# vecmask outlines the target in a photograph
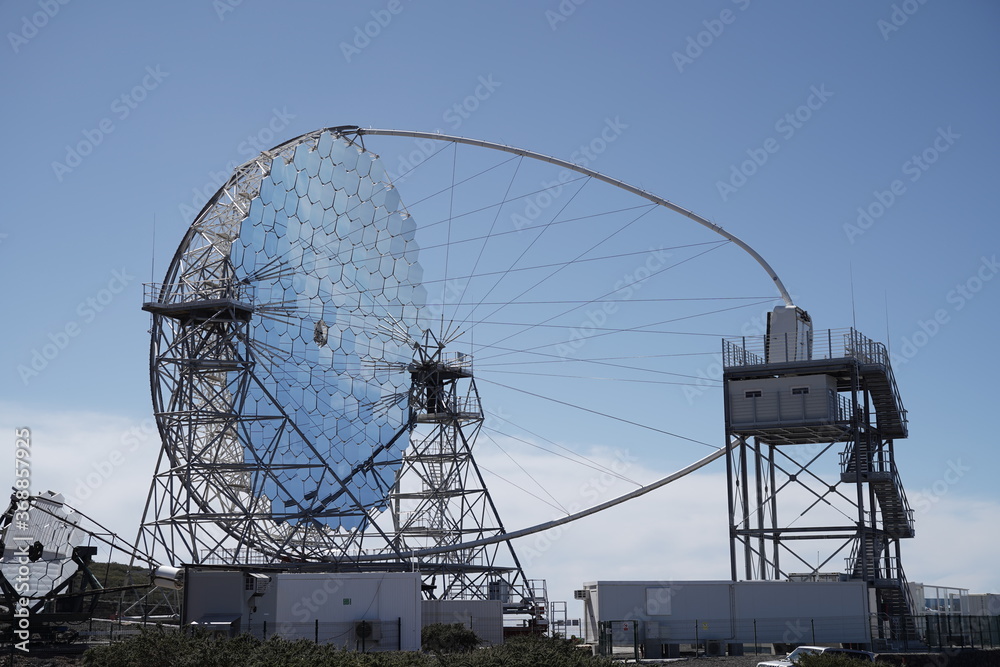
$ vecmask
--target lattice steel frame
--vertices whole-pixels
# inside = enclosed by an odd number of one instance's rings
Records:
[[[483,414],[470,356],[445,354],[445,344],[437,339],[431,331],[426,331],[423,340],[413,343],[415,358],[408,368],[413,379],[409,399],[410,447],[406,450],[391,498],[392,517],[397,550],[404,551],[465,543],[505,534],[505,530],[473,454],[473,445],[483,423]],[[531,588],[510,541],[456,550],[424,559],[419,564],[426,583],[438,589],[436,578],[441,576],[440,590],[432,590],[431,595],[443,599],[501,599],[508,603],[511,593],[519,600],[531,597]],[[498,566],[498,557],[505,546],[514,567]]]
[[[143,309],[152,313],[151,380],[154,408],[163,442],[136,543],[137,550],[168,562],[241,564],[282,560],[364,562],[364,554],[394,555],[399,562],[423,571],[429,584],[439,577],[444,584],[433,596],[450,599],[500,598],[510,594],[531,598],[531,587],[509,542],[471,548],[410,563],[405,552],[420,546],[443,546],[499,535],[505,531],[471,451],[483,414],[472,375],[460,372],[437,386],[442,373],[459,367],[444,356],[443,347],[428,331],[422,343],[408,340],[402,327],[393,336],[413,346],[415,358],[408,368],[413,382],[408,395],[396,399],[410,401],[408,421],[366,461],[355,466],[348,477],[374,465],[401,464],[392,500],[392,529],[380,524],[379,511],[365,505],[342,483],[347,509],[363,519],[353,531],[335,531],[323,526],[276,520],[269,499],[261,494],[261,480],[275,464],[260,458],[247,462],[245,445],[255,421],[281,422],[280,435],[296,425],[272,396],[273,414],[246,414],[246,399],[251,386],[267,391],[254,375],[256,361],[250,325],[256,308],[252,282],[238,279],[229,254],[272,160],[290,160],[296,146],[320,135],[323,131],[292,140],[243,165],[198,216],[181,245],[166,281],[148,288]],[[375,456],[408,435],[412,443],[403,460],[376,462]],[[422,489],[408,496],[400,490],[400,480],[417,479]],[[336,478],[336,472],[314,446],[311,459]],[[498,565],[501,548],[508,549],[514,566]],[[431,406],[431,391],[445,391],[437,407]],[[457,395],[459,378],[469,382],[462,397]]]
[[[830,349],[829,359],[768,365],[746,353],[746,342],[724,342],[724,393],[727,441],[737,442],[727,456],[731,575],[733,580],[785,580],[792,574],[815,576],[833,571],[868,583],[875,593],[878,635],[888,639],[912,638],[912,602],[900,558],[900,539],[915,536],[912,514],[895,464],[893,436],[906,438],[906,420],[884,346],[850,329],[844,350]],[[802,427],[795,434],[765,427],[755,430],[733,426],[728,381],[750,377],[768,377],[831,373],[840,376],[842,391],[848,398],[836,422]],[[835,524],[813,519],[817,507],[836,499],[855,514]],[[876,423],[875,394],[894,404],[901,422]],[[814,499],[806,508],[781,506],[789,488],[805,489]],[[814,564],[802,549],[802,542],[822,540],[832,545]],[[839,468],[839,474],[831,485],[830,474]],[[792,560],[792,568],[784,564],[782,556]],[[830,460],[839,453],[839,465]],[[834,332],[824,332],[832,340]]]
[[[379,550],[393,541],[371,522],[374,513],[342,484],[344,499],[339,514],[354,514],[363,518],[360,528],[349,532],[334,531],[317,522],[292,524],[286,520],[276,520],[268,498],[253,492],[275,464],[259,458],[248,464],[237,432],[246,433],[254,421],[280,421],[279,436],[295,431],[311,450],[314,463],[339,482],[341,478],[254,375],[255,354],[251,346],[249,323],[254,311],[252,284],[237,280],[229,253],[273,160],[290,160],[296,147],[330,130],[321,130],[285,143],[241,166],[200,213],[182,243],[165,282],[148,289],[144,309],[153,313],[150,371],[155,415],[163,442],[135,545],[141,553],[192,563],[213,562],[240,563],[287,559],[318,560],[348,557],[360,553],[369,528],[380,538]],[[242,409],[252,382],[271,398],[274,414],[247,415]],[[350,471],[353,476],[372,464],[371,459]]]
[[[236,429],[246,425],[245,418],[236,419],[241,394],[252,378],[253,352],[246,345],[245,307],[252,309],[252,294],[236,295],[244,287],[236,281],[228,257],[241,220],[267,172],[270,158],[289,158],[293,147],[308,138],[333,130],[339,136],[351,135],[363,143],[363,135],[401,136],[481,146],[543,161],[600,180],[674,211],[718,233],[751,255],[769,275],[787,305],[793,301],[772,268],[746,243],[710,221],[657,196],[570,162],[505,145],[433,133],[368,129],[346,126],[326,129],[291,140],[241,166],[219,194],[203,209],[183,246],[186,254],[174,263],[179,267],[149,300],[154,312],[154,335],[161,349],[171,349],[185,341],[218,351],[212,362],[229,364],[224,381],[218,368],[194,374],[191,357],[152,358],[151,369],[157,413],[164,441],[137,542],[149,553],[158,548],[169,554],[185,554],[198,563],[206,551],[209,558],[233,562],[245,561],[253,555],[250,531],[256,530],[274,546],[272,557],[290,542],[315,547],[309,554],[342,560],[361,550],[361,534],[329,535],[320,530],[310,535],[297,534],[285,524],[274,524],[255,504],[254,496],[244,490],[257,470],[244,464],[243,453],[235,438]],[[180,319],[154,310],[207,288],[221,288],[227,295],[214,314],[201,311],[207,331],[185,331]],[[212,416],[199,422],[191,411],[167,401],[173,388],[184,387]],[[471,444],[463,429],[478,430],[478,423],[469,422],[451,436],[431,437],[420,442],[446,442],[457,451]],[[182,498],[192,478],[206,484],[209,479],[226,481],[225,494],[194,493]],[[381,533],[384,544],[369,552],[387,549],[402,558],[401,539]],[[483,520],[473,531],[504,530]],[[419,454],[405,465],[421,468]],[[221,511],[211,511],[211,501],[221,503]],[[485,493],[483,497],[495,516],[495,509]],[[427,507],[435,505],[432,493],[427,499]],[[192,454],[192,459],[177,455],[177,451]],[[481,480],[470,456],[475,479]],[[238,530],[254,522],[258,528]]]

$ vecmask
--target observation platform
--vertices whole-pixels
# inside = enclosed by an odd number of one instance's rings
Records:
[[[482,410],[478,400],[472,397],[464,397],[453,400],[447,397],[434,404],[429,400],[423,411],[417,411],[414,417],[417,423],[449,423],[455,421],[475,421],[483,418]]]
[[[818,415],[799,414],[793,409],[794,403],[788,400],[768,413],[760,420],[751,420],[748,430],[738,427],[737,432],[774,439],[778,444],[793,444],[850,439],[851,406],[843,402],[853,389],[869,392],[879,433],[885,438],[906,438],[908,433],[906,411],[902,404],[886,347],[851,328],[813,332],[809,354],[801,355],[802,341],[788,336],[760,336],[723,339],[723,378],[726,386],[738,381],[787,379],[795,400],[794,378],[825,376],[832,379],[827,389],[835,395],[824,398],[829,407]],[[769,397],[761,390],[756,397],[765,401]],[[781,360],[771,362],[770,356]]]
[[[416,360],[408,365],[407,371],[416,378],[433,378],[441,382],[473,377],[473,365],[471,356],[461,353],[450,355],[428,355],[424,358]]]
[[[159,283],[144,284],[144,297],[142,310],[158,315],[184,321],[205,321],[214,319],[226,321],[249,321],[254,310],[251,286],[243,283],[224,281],[203,281],[201,282]]]
[[[456,381],[473,378],[473,365],[471,356],[461,353],[446,355],[439,353],[432,355],[424,355],[407,366],[416,392],[413,400],[414,420],[418,423],[432,423],[445,424],[455,422],[473,421],[482,419],[482,409],[478,397],[474,392],[461,395],[456,391]]]

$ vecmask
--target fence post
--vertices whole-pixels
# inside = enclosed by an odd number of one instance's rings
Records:
[[[636,664],[638,664],[640,659],[639,655],[638,632],[638,621],[634,620],[633,623],[633,644],[634,656]]]
[[[318,618],[315,619],[314,634],[314,643],[318,644],[318,640],[319,622]]]
[[[815,620],[811,619],[812,642],[815,646],[816,641],[815,632]]]
[[[401,625],[401,617],[397,617],[397,650],[402,651]]]
[[[759,649],[757,633],[757,620],[755,617],[753,621],[754,649],[755,656],[759,654]]]
[[[263,639],[266,640],[267,638],[267,622],[266,618],[263,622]]]
[[[695,636],[696,640],[695,645],[695,656],[697,659],[700,645],[700,641],[698,627],[699,624],[697,619],[695,619]]]

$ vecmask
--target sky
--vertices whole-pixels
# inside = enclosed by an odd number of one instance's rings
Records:
[[[32,430],[32,488],[62,491],[86,513],[129,541],[135,535],[159,446],[149,394],[149,316],[141,310],[144,283],[159,281],[195,214],[236,166],[273,145],[319,128],[342,125],[448,133],[516,146],[580,163],[671,200],[727,228],[763,255],[820,330],[853,327],[888,345],[910,424],[910,438],[896,443],[897,463],[915,513],[917,537],[902,544],[908,580],[1000,593],[996,562],[1000,506],[994,475],[1000,464],[991,424],[1000,362],[992,352],[1000,307],[1000,241],[993,198],[996,176],[1000,8],[988,1],[762,2],[751,0],[608,3],[595,0],[483,3],[394,0],[354,3],[215,0],[164,4],[8,0],[0,5],[0,71],[8,93],[2,110],[8,157],[0,163],[6,206],[0,221],[0,294],[5,332],[0,352],[0,438],[14,479],[15,428]],[[750,258],[730,246],[690,263],[682,277],[656,288],[656,296],[737,299],[738,309],[689,323],[690,339],[644,337],[644,345],[694,355],[669,383],[618,383],[607,400],[619,416],[686,437],[651,440],[611,420],[590,422],[544,406],[537,393],[591,406],[574,382],[530,378],[519,400],[496,386],[514,382],[481,368],[479,388],[496,430],[476,453],[507,529],[526,527],[651,482],[709,453],[725,437],[717,359],[721,336],[757,333],[763,312],[779,302],[771,281]],[[547,580],[552,599],[571,600],[584,581],[631,579],[726,579],[729,573],[724,464],[720,461],[678,483],[560,530],[515,542],[530,577]],[[628,275],[661,251],[682,261],[695,253],[679,245],[719,239],[683,217],[663,211],[670,233],[644,228],[632,241],[651,255],[608,266],[613,275]],[[579,234],[553,229],[532,252],[555,257],[584,238],[601,238],[596,223],[580,222]],[[368,139],[396,175],[418,144]],[[581,276],[550,287],[600,296],[619,289],[613,279]],[[567,463],[567,450],[630,478],[631,484],[597,469]],[[580,326],[585,310],[566,316]]]

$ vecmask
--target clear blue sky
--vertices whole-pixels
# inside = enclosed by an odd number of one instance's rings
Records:
[[[0,293],[5,329],[0,354],[0,424],[12,449],[14,426],[31,426],[37,445],[36,486],[69,492],[120,448],[125,458],[90,495],[83,509],[124,534],[132,535],[158,443],[149,433],[148,316],[140,310],[143,282],[159,279],[192,218],[233,166],[272,144],[321,127],[345,124],[446,132],[505,143],[568,159],[612,122],[623,128],[590,166],[697,211],[744,238],[765,256],[820,329],[852,326],[892,345],[900,388],[911,418],[910,439],[897,445],[899,468],[917,511],[918,537],[903,546],[909,579],[1000,593],[995,564],[1000,506],[994,476],[1000,464],[992,424],[1000,359],[994,352],[1000,296],[995,196],[1000,147],[998,75],[1000,8],[990,1],[872,2],[557,2],[453,3],[401,0],[349,3],[210,0],[164,4],[6,0],[0,7],[0,68],[7,93],[2,113],[7,156],[0,164],[6,205],[0,220]],[[725,499],[662,496],[612,519],[597,517],[532,558],[532,577],[550,578],[562,600],[585,580],[641,577],[726,578]],[[680,385],[637,389],[668,416],[661,428],[721,445],[721,392],[716,386],[690,401]],[[766,276],[749,261],[699,264],[676,295],[774,295]],[[588,534],[604,534],[628,519],[631,533],[711,532],[716,540],[698,552],[644,536],[631,553],[580,555]],[[695,446],[664,451],[636,445],[631,476],[648,481],[708,452]],[[510,529],[551,517],[514,497],[504,518]],[[611,462],[617,442],[578,442],[580,452]],[[736,335],[755,313],[742,312],[719,331]],[[34,356],[49,344],[60,349],[28,372]],[[717,353],[719,339],[707,337],[698,351]],[[524,453],[523,460],[544,467],[555,461]]]

